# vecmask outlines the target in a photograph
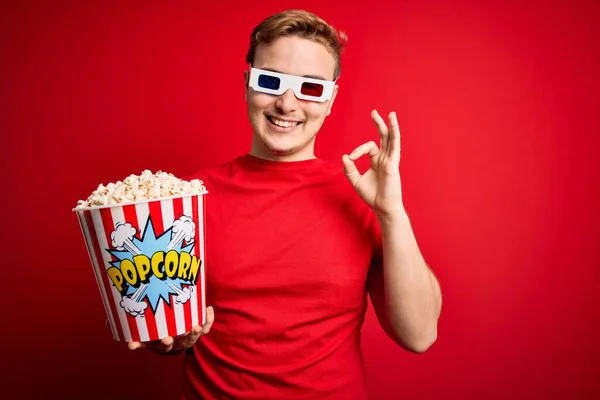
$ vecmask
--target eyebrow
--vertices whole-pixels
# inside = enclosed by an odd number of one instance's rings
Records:
[[[303,75],[302,77],[314,79],[323,80],[328,80],[322,76],[318,75]],[[261,69],[272,72],[288,75],[283,72],[277,70],[272,68],[268,68],[268,67],[266,68],[261,68]]]

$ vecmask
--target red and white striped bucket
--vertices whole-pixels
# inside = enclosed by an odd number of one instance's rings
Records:
[[[150,341],[186,333],[194,326],[205,323],[205,192],[120,204],[73,209],[77,214],[114,339],[124,341]]]

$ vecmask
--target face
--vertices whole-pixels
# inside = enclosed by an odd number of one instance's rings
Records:
[[[314,144],[316,135],[330,112],[338,89],[336,84],[331,99],[325,102],[318,102],[297,99],[291,89],[278,96],[257,92],[248,86],[248,73],[246,73],[246,98],[249,118],[253,131],[252,148],[250,154],[260,158],[279,161],[296,161],[314,158]],[[257,47],[253,64],[254,68],[270,70],[291,75],[317,77],[321,79],[334,80],[335,58],[322,45],[307,39],[292,36],[279,38],[268,46],[262,44]]]

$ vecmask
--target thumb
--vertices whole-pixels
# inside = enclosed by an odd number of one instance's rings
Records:
[[[357,168],[355,164],[348,155],[344,154],[342,160],[344,168],[344,172],[346,176],[349,180],[353,187],[357,187],[356,186],[361,177],[361,175]]]

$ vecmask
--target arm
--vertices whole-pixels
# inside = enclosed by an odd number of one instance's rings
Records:
[[[387,334],[396,342],[410,351],[423,352],[437,339],[437,323],[441,308],[441,291],[437,280],[423,258],[419,249],[407,214],[403,204],[399,169],[400,155],[400,133],[395,113],[389,113],[390,129],[375,110],[371,115],[380,133],[381,141],[381,149],[372,141],[359,146],[349,155],[343,155],[343,162],[346,175],[358,194],[375,212],[381,233],[383,266],[371,268],[368,280],[368,288],[379,322]],[[371,168],[361,175],[353,162],[364,155],[369,155],[371,162]]]
[[[383,267],[370,269],[368,283],[368,289],[376,315],[384,331],[397,343],[408,350],[419,353],[428,349],[437,339],[437,323],[441,309],[441,291],[438,281],[427,265],[420,252],[407,213],[401,212],[396,215],[378,217],[382,237]]]

